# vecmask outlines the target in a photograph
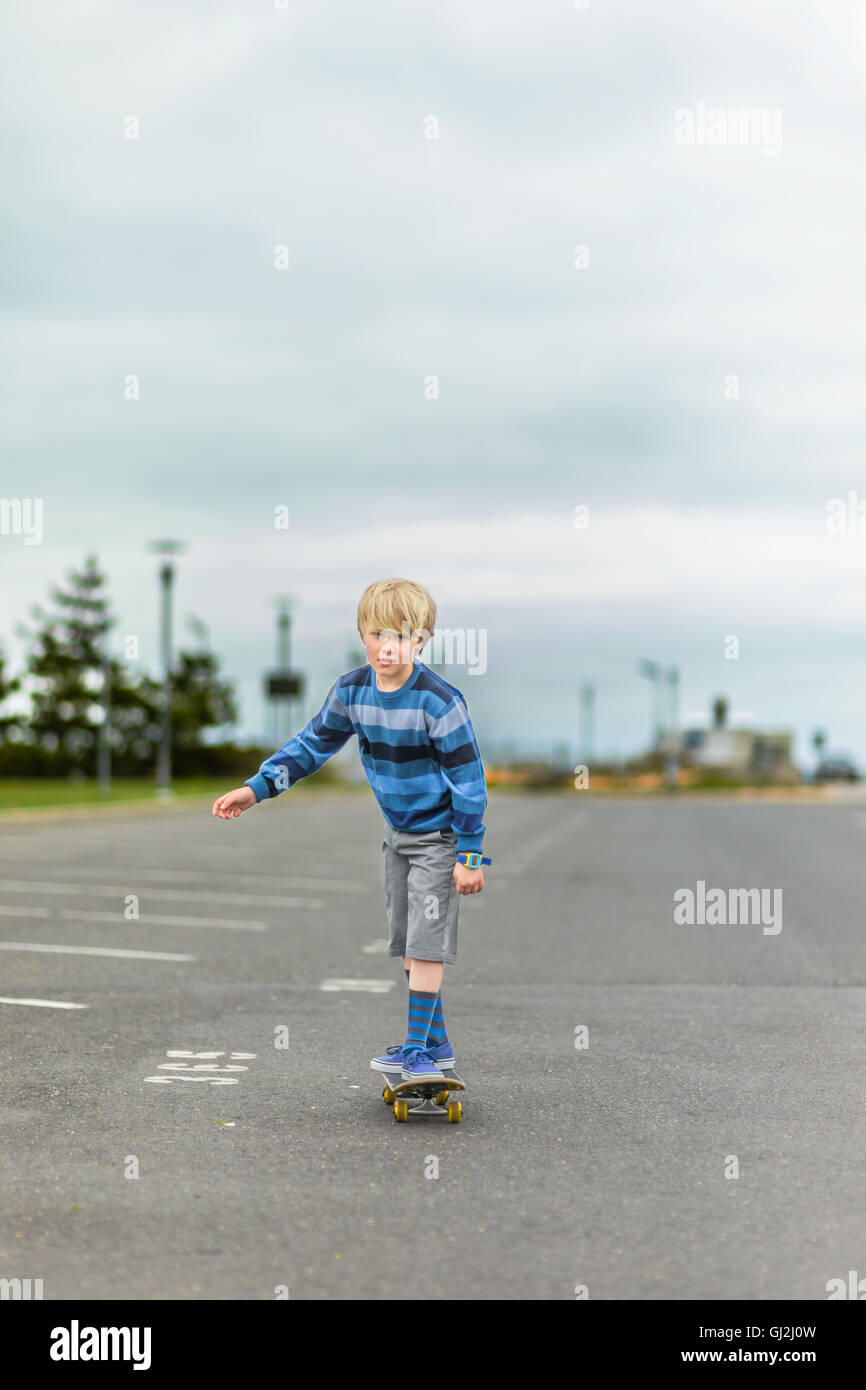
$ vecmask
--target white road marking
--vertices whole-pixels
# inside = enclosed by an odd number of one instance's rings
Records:
[[[234,1076],[225,1076],[224,1073],[247,1071],[248,1067],[236,1064],[240,1059],[249,1060],[255,1059],[257,1054],[234,1051],[229,1054],[232,1061],[221,1066],[212,1060],[198,1061],[193,1065],[188,1061],[180,1061],[158,1064],[160,1070],[172,1071],[172,1076],[152,1076],[144,1078],[145,1082],[159,1084],[170,1084],[175,1081],[205,1082],[211,1085],[238,1085],[238,1078]],[[176,1049],[167,1051],[166,1056],[173,1057],[200,1059],[212,1059],[225,1056],[224,1051],[196,1051]],[[205,1075],[201,1073],[221,1073],[217,1076]]]
[[[238,1078],[215,1078],[197,1075],[179,1075],[169,1077],[155,1076],[143,1078],[144,1082],[170,1084],[175,1081],[205,1082],[211,1085],[238,1085]]]
[[[368,954],[372,954],[387,953],[389,943],[389,939],[381,938],[373,941],[361,947],[363,953]]]
[[[144,891],[151,899],[194,900],[200,899],[239,903],[256,902],[262,905],[285,907],[304,907],[321,908],[325,906],[323,899],[258,896],[247,893],[241,894],[148,887]],[[119,885],[67,883],[54,880],[0,880],[0,890],[27,893],[85,894],[121,897],[124,889]],[[126,874],[126,880],[135,881],[137,871],[133,869]]]
[[[157,869],[152,865],[82,865],[78,863],[62,863],[57,859],[53,859],[50,866],[69,874],[81,874],[81,878],[94,877],[137,878],[176,878],[187,883],[199,883],[204,878],[229,878],[232,884],[249,884],[250,889],[269,883],[279,884],[283,888],[325,888],[329,891],[335,888],[340,892],[359,892],[370,886],[370,882],[359,878],[302,878],[280,873],[232,873],[232,869],[213,869],[209,866],[198,869]],[[9,857],[19,865],[26,857],[19,852],[6,856],[0,848],[0,861]],[[33,851],[31,858],[40,865],[44,864],[44,851]],[[54,878],[40,878],[39,883],[54,883]]]
[[[233,929],[268,930],[268,923],[217,919],[156,915],[144,912],[138,919],[124,919],[119,908],[116,912],[101,912],[97,911],[85,912],[72,909],[63,909],[60,914],[62,918],[85,921],[132,922],[141,926],[155,925],[200,926]]]
[[[159,1069],[163,1070],[203,1072],[230,1072],[249,1071],[248,1067],[243,1065],[231,1064],[220,1067],[218,1063],[196,1063],[192,1068],[188,1062],[172,1062],[159,1065]]]
[[[17,907],[0,905],[0,915],[17,916],[31,916],[48,917],[50,914],[50,909],[42,907]]]
[[[0,949],[19,950],[49,953],[63,953],[128,958],[189,962],[194,961],[196,957],[189,955],[116,948],[88,947],[38,943],[0,942]]]
[[[0,1003],[25,1005],[30,1006],[51,1007],[65,1009],[83,1009],[90,1006],[71,1002],[47,1000],[28,998],[16,998],[0,996]]]
[[[197,1051],[176,1049],[174,1050],[167,1050],[166,1055],[170,1057],[209,1059],[221,1057],[226,1055],[224,1051]],[[256,1058],[257,1054],[247,1052],[233,1051],[229,1054],[232,1060],[251,1060]]]
[[[332,992],[343,991],[363,991],[377,993],[385,993],[394,988],[395,981],[391,980],[359,979],[338,979],[327,979],[319,985],[319,990]]]
[[[129,859],[129,869],[111,865],[80,865],[78,860],[64,863],[54,857],[53,867],[95,875],[114,874],[127,876],[134,869],[136,874],[150,874],[156,877],[184,879],[195,882],[203,878],[224,877],[235,883],[253,885],[270,882],[295,889],[331,890],[355,892],[370,886],[369,882],[361,879],[327,878],[303,875],[256,873],[241,874],[204,865],[199,869],[176,869],[137,864]],[[4,854],[3,845],[9,837],[0,836],[0,860],[13,859],[16,864],[29,858],[42,864],[45,860],[45,851],[35,845],[31,837],[27,837],[21,847]],[[313,851],[298,852],[298,857],[302,858]],[[268,855],[265,862],[273,863],[273,855]],[[220,861],[225,862],[225,854],[220,850]],[[374,852],[372,859],[374,866],[378,867]],[[339,870],[342,859],[334,865]],[[250,862],[250,856],[246,856],[246,862]]]

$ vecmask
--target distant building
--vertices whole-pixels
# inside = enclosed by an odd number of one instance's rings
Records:
[[[793,732],[781,731],[772,732],[715,727],[708,729],[691,729],[683,732],[680,739],[680,752],[683,763],[744,781],[757,781],[784,784],[794,784],[800,782],[800,775],[792,759]]]

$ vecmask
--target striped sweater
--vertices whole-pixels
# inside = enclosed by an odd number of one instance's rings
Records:
[[[368,780],[386,820],[397,830],[417,833],[450,828],[457,834],[457,851],[481,851],[487,798],[484,771],[463,694],[418,660],[407,682],[393,692],[380,691],[373,667],[367,663],[337,678],[319,711],[306,726],[262,764],[258,773],[246,781],[259,801],[273,797],[319,769],[355,733],[358,737],[361,761]]]

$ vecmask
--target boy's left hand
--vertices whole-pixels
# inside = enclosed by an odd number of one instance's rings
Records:
[[[474,870],[470,870],[462,862],[456,861],[454,868],[453,875],[459,893],[464,894],[476,893],[482,891],[484,884],[483,871],[480,867]]]

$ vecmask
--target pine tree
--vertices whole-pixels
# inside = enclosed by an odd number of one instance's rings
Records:
[[[104,674],[103,655],[109,630],[115,625],[103,589],[107,577],[99,571],[97,557],[89,556],[82,571],[70,573],[66,590],[55,587],[51,595],[60,612],[49,616],[37,604],[30,611],[40,626],[33,632],[19,624],[18,633],[32,642],[26,663],[32,710],[24,735],[55,754],[58,772],[74,771],[95,777],[98,757],[98,727],[102,719]],[[237,722],[238,714],[233,686],[218,679],[218,661],[205,649],[181,652],[172,665],[172,743],[176,773],[192,773],[204,762],[202,733],[207,728]],[[121,660],[111,657],[108,662],[109,690],[109,732],[113,770],[120,775],[136,775],[154,771],[161,739],[162,683],[144,674],[131,673]],[[4,689],[0,660],[0,700]],[[9,692],[21,685],[9,682]]]
[[[96,769],[97,735],[101,704],[103,643],[113,620],[108,615],[108,602],[101,591],[105,581],[95,556],[89,556],[82,571],[73,571],[68,577],[69,589],[55,587],[51,595],[61,612],[48,616],[38,604],[31,607],[31,615],[41,624],[35,633],[20,625],[19,632],[33,643],[26,662],[32,709],[29,726],[37,741],[46,749],[57,751],[60,770],[75,770],[93,775]]]
[[[9,679],[5,676],[6,660],[0,647],[0,708],[7,698],[21,689],[22,683],[20,676]],[[20,731],[22,720],[22,715],[11,714],[5,715],[0,712],[0,742],[8,737],[10,731]]]

